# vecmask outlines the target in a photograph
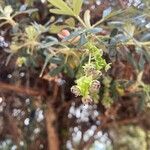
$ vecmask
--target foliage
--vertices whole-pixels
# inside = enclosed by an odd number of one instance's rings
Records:
[[[87,1],[79,0],[49,0],[44,2],[31,0],[25,1],[16,1],[16,3],[10,0],[0,2],[0,42],[2,65],[5,70],[14,69],[15,74],[23,70],[27,73],[25,81],[17,80],[16,84],[21,84],[34,87],[33,83],[26,82],[31,79],[35,81],[35,86],[43,92],[41,86],[38,86],[38,80],[42,80],[42,84],[46,82],[44,89],[44,93],[46,93],[40,103],[33,104],[35,108],[40,105],[44,111],[52,104],[55,111],[63,110],[64,104],[69,103],[66,98],[73,99],[76,97],[80,99],[84,105],[89,104],[103,113],[105,117],[109,117],[108,122],[112,120],[119,120],[127,114],[137,114],[140,112],[146,112],[150,106],[150,86],[149,73],[150,51],[150,29],[149,2],[147,1],[135,6],[126,6],[122,9],[118,9],[118,5],[111,4],[103,8],[102,14],[96,1],[90,1],[87,6]],[[107,113],[116,106],[119,110],[115,115]],[[53,83],[57,83],[57,86],[62,88],[61,94],[55,89],[53,89]],[[49,105],[43,100],[46,94],[51,101]],[[127,105],[128,101],[133,102],[135,107],[130,111],[130,105]],[[49,94],[53,93],[52,97],[57,97],[59,100],[54,101]],[[132,130],[138,133],[138,127]],[[142,138],[146,136],[141,130]],[[67,91],[64,83],[68,84]],[[129,136],[126,140],[132,141]],[[96,6],[94,11],[92,6]],[[31,130],[34,125],[31,120],[32,125]],[[65,128],[62,132],[65,134]],[[83,123],[86,127],[88,124]],[[29,110],[32,112],[31,106]],[[98,127],[98,123],[93,119],[96,123]],[[100,122],[105,123],[105,120]],[[124,109],[120,111],[121,107]],[[13,83],[16,81],[10,81]],[[81,147],[76,149],[82,149]]]
[[[77,78],[76,82],[78,86],[73,86],[72,91],[83,97],[82,99],[87,99],[86,97],[91,100],[98,101],[98,89],[91,95],[90,89],[94,80],[98,85],[100,84],[98,80],[103,70],[107,71],[110,67],[111,63],[107,64],[105,59],[102,58],[103,52],[108,53],[111,59],[112,53],[116,53],[115,48],[122,46],[134,45],[139,49],[143,47],[149,47],[149,41],[139,41],[135,38],[135,34],[136,23],[133,17],[133,21],[129,21],[126,23],[122,22],[116,31],[115,27],[110,34],[110,38],[106,36],[101,36],[97,35],[105,29],[98,26],[111,17],[117,17],[123,13],[122,11],[111,12],[111,9],[109,8],[104,11],[102,19],[95,24],[91,25],[90,17],[90,10],[86,10],[84,14],[83,19],[80,17],[80,13],[83,1],[79,1],[73,0],[68,3],[61,0],[50,0],[51,7],[50,12],[61,15],[68,15],[72,17],[66,20],[67,25],[62,25],[62,27],[54,22],[48,26],[50,24],[42,25],[34,22],[26,26],[24,32],[20,31],[21,24],[16,22],[14,18],[20,14],[29,13],[29,14],[33,13],[36,9],[31,9],[13,13],[13,8],[9,5],[3,8],[1,6],[1,20],[3,20],[0,26],[4,26],[6,24],[10,24],[14,32],[12,36],[12,41],[8,50],[11,56],[8,57],[7,64],[14,53],[19,53],[22,55],[20,51],[26,51],[23,55],[30,54],[28,55],[38,54],[38,51],[42,51],[46,57],[45,62],[40,75],[41,77],[47,65],[54,56],[58,60],[62,59],[64,64],[58,65],[49,75],[55,75],[63,71],[69,75],[73,77],[75,74],[75,72],[82,72]],[[58,41],[57,39],[48,35],[47,33],[53,33],[54,28],[58,27],[62,30],[64,28],[70,28],[69,25],[72,24],[71,30],[73,30],[68,36],[64,36],[63,42]],[[76,18],[81,24],[81,29],[75,27],[74,18]],[[143,56],[145,54],[141,54],[140,69],[145,62]],[[83,62],[76,63],[76,59],[83,60],[88,57],[88,62]],[[68,59],[73,58],[75,66],[72,66],[70,60]],[[145,90],[145,86],[140,84],[143,89],[143,93]],[[146,90],[146,94],[148,99],[149,91]],[[130,8],[131,13],[134,13],[134,9]],[[21,63],[27,64],[24,59]],[[83,81],[81,85],[82,80],[86,80],[85,86]],[[132,57],[129,52],[127,57]],[[85,103],[89,101],[83,100]],[[58,64],[56,60],[54,63]],[[107,42],[108,44],[108,49],[107,46]],[[56,9],[52,7],[56,7]],[[33,52],[36,50],[37,52]],[[135,64],[135,62],[131,62]],[[78,65],[81,63],[82,65]]]

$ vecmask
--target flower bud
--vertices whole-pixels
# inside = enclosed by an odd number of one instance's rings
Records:
[[[80,96],[80,89],[78,87],[74,86],[71,87],[71,91],[76,97],[79,96]]]
[[[59,33],[57,34],[59,38],[63,40],[64,39],[71,34],[70,33],[68,30],[64,29]],[[71,39],[67,40],[71,43],[75,43],[79,41],[80,40],[80,36],[76,36],[78,37],[75,37]]]
[[[71,34],[70,33],[69,31],[64,29],[65,30],[63,30],[59,33],[58,34],[59,38],[63,39]]]
[[[84,69],[85,74],[90,75],[88,76],[92,75],[95,70],[94,66],[90,65],[86,65],[85,64]]]
[[[87,96],[82,98],[83,105],[84,104],[90,104],[94,101],[93,100],[89,95]]]
[[[94,92],[99,90],[100,86],[100,82],[97,80],[93,80],[92,85],[91,83],[90,91],[93,91]]]
[[[102,76],[102,72],[98,70],[94,70],[92,76],[93,74],[93,78],[96,79],[100,78]]]

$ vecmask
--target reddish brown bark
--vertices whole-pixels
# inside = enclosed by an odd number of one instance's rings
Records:
[[[45,95],[45,93],[41,91],[34,90],[28,87],[26,88],[27,87],[13,85],[6,83],[0,82],[0,90],[7,91],[13,91],[14,92],[23,94],[33,96]]]
[[[45,112],[46,125],[47,131],[48,149],[49,150],[59,150],[59,141],[58,136],[55,125],[56,120],[56,116],[53,108],[51,105],[52,104],[47,103],[47,110]]]
[[[47,132],[48,148],[48,150],[57,150],[61,149],[59,147],[59,142],[58,133],[56,127],[56,123],[58,122],[56,112],[57,111],[53,109],[55,109],[53,105],[53,104],[55,101],[57,97],[58,93],[58,88],[59,90],[57,83],[55,82],[54,81],[53,86],[54,88],[52,97],[49,97],[46,102],[47,110],[46,108],[45,115],[46,124]]]

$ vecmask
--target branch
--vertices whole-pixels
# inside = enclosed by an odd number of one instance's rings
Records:
[[[51,104],[47,102],[47,108],[45,112],[45,117],[47,132],[48,148],[48,150],[59,150],[59,141],[58,134],[56,128],[55,123],[57,119],[55,112],[52,105]]]
[[[17,93],[26,94],[24,95],[35,96],[44,95],[46,94],[42,91],[40,91],[34,90],[28,87],[27,88],[22,86],[18,86],[6,83],[2,82],[0,82],[0,90],[5,91],[12,91]]]
[[[57,83],[55,82],[53,86],[54,86],[53,94],[52,97],[48,97],[47,101],[46,99],[46,103],[47,109],[45,111],[45,120],[47,131],[47,136],[48,146],[48,150],[59,150],[59,139],[57,130],[55,122],[56,123],[58,122],[55,108],[54,107],[52,104],[56,99],[58,95],[58,88],[59,90]]]

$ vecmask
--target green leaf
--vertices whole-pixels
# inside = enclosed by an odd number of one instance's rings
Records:
[[[76,16],[78,16],[81,10],[82,4],[83,4],[83,0],[73,0],[73,10]]]
[[[73,69],[68,65],[66,63],[65,68],[67,72],[67,75],[72,78],[73,78],[75,74],[74,73]]]
[[[62,72],[63,68],[64,70],[64,65],[60,65],[62,66],[59,66],[51,71],[49,74],[49,75],[54,76],[55,76],[61,72]]]
[[[144,55],[141,55],[139,61],[139,69],[142,70],[144,69],[145,62],[146,62],[143,56]]]
[[[9,5],[5,7],[3,13],[6,14],[4,15],[9,17],[13,11],[12,7],[10,6],[12,5]]]
[[[80,29],[82,30],[78,30],[73,32],[68,36],[63,39],[63,41],[66,41],[76,37],[85,32],[87,30]]]
[[[49,36],[45,37],[46,42],[58,42],[58,39],[52,36]]]
[[[58,14],[63,15],[61,14],[66,15],[72,15],[70,16],[74,15],[68,11],[57,9],[50,9],[50,12],[56,14]]]
[[[40,74],[40,76],[41,78],[43,74],[46,67],[52,56],[50,55],[48,55],[45,60],[45,62],[42,68],[42,70]]]
[[[65,63],[64,62],[64,58],[54,57],[52,57],[50,61],[50,63],[59,64]]]
[[[91,18],[90,14],[90,10],[86,10],[84,14],[84,21],[87,27],[90,28],[91,26],[90,20]]]
[[[110,14],[112,10],[112,9],[113,8],[109,7],[103,11],[103,16],[102,17],[104,18]]]
[[[117,35],[118,33],[118,29],[116,28],[114,28],[111,33],[110,36],[111,37],[113,37]]]
[[[111,38],[114,37],[118,34],[118,30],[119,29],[115,28],[111,31],[110,37],[111,37],[108,41],[109,44],[112,44],[113,39]]]
[[[67,5],[63,0],[49,0],[50,3],[54,6],[60,9],[69,10],[70,9]]]
[[[50,27],[49,32],[55,34],[59,33],[61,30],[67,27],[66,25],[60,25],[52,24]]]
[[[38,37],[38,33],[36,29],[32,26],[29,26],[25,28],[25,31],[27,35],[28,39],[33,40],[37,35]]]
[[[93,33],[94,34],[99,33],[104,30],[101,28],[96,27],[96,28],[87,29],[86,32],[89,33]]]
[[[85,33],[81,34],[79,42],[79,47],[85,44],[87,41],[85,34],[83,34]]]
[[[69,26],[70,27],[75,27],[75,22],[74,18],[71,17],[71,18],[65,20],[65,24]]]
[[[58,14],[73,15],[74,17],[74,14],[72,10],[67,4],[68,3],[66,3],[62,0],[49,0],[50,3],[57,8],[59,9],[50,9],[50,12],[57,14]]]

